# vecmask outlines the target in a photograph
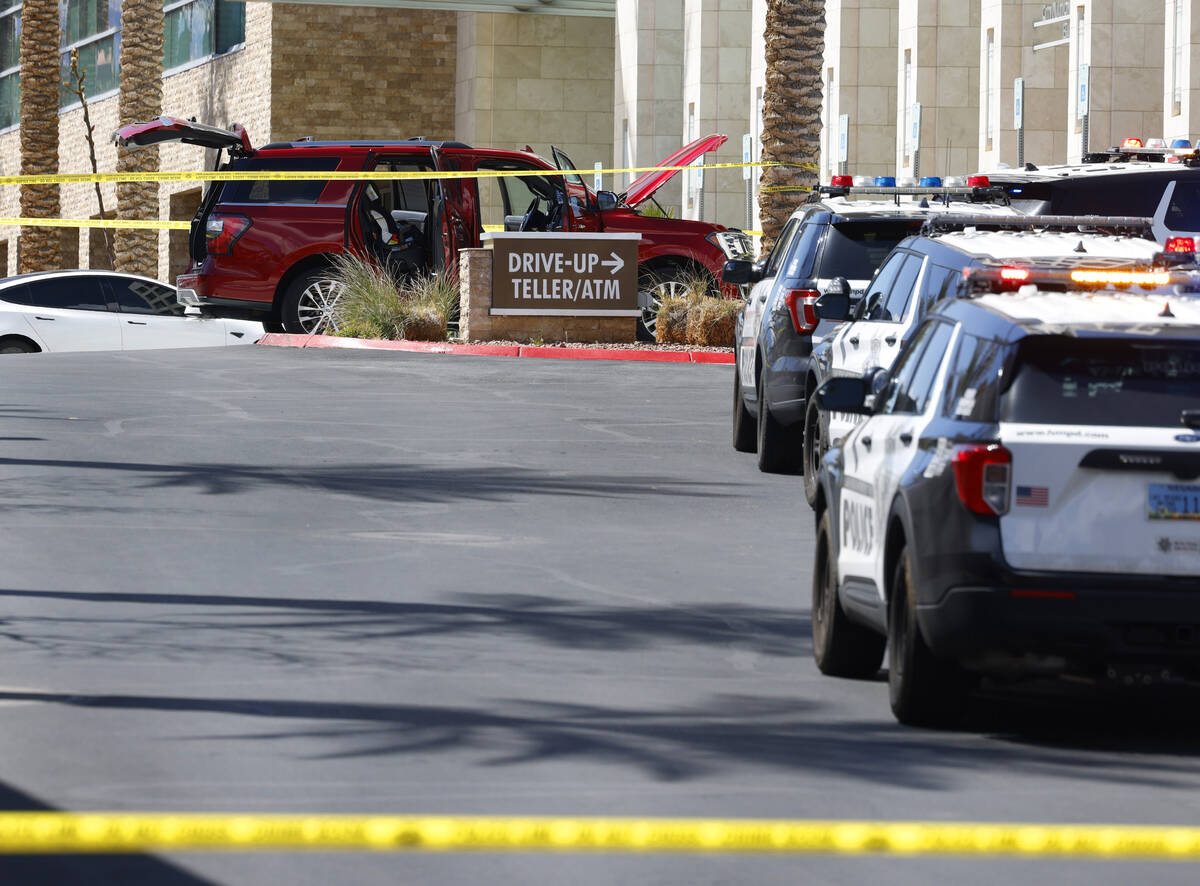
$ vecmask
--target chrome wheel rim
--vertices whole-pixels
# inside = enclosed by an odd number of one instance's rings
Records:
[[[346,290],[344,284],[331,279],[318,279],[311,282],[300,294],[297,305],[297,322],[305,334],[336,332],[339,324],[338,305]]]
[[[643,310],[642,321],[646,329],[652,335],[656,333],[657,319],[662,300],[669,297],[686,295],[688,288],[684,283],[674,280],[665,280],[652,285],[642,291],[647,293],[649,297],[649,306]]]

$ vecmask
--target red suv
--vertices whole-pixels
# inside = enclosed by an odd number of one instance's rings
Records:
[[[659,295],[688,272],[702,271],[717,284],[724,261],[751,251],[747,235],[710,223],[640,215],[636,210],[676,173],[672,171],[648,172],[634,181],[624,194],[590,190],[567,156],[552,148],[557,167],[533,152],[474,148],[458,142],[433,142],[418,138],[396,141],[285,142],[253,149],[242,126],[226,130],[164,116],[149,122],[124,126],[115,133],[119,146],[136,147],[176,140],[218,150],[219,169],[279,171],[387,171],[408,172],[528,170],[529,175],[433,179],[368,180],[270,180],[219,182],[209,187],[190,228],[190,268],[176,281],[180,290],[194,290],[197,303],[214,315],[262,319],[270,329],[301,333],[323,330],[329,322],[338,291],[329,276],[330,256],[347,251],[372,256],[401,273],[456,268],[459,249],[479,246],[484,226],[513,231],[639,232],[640,298],[644,313],[640,334],[652,334]],[[685,165],[726,142],[724,135],[712,135],[691,143],[661,163],[665,166]],[[220,166],[221,150],[228,151],[229,163]]]

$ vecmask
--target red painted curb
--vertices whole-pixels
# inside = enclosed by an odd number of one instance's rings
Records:
[[[688,352],[676,351],[661,351],[618,349],[522,346],[520,356],[539,358],[589,360],[617,360],[651,362],[691,362]]]
[[[260,345],[307,348],[385,349],[405,352],[586,360],[611,360],[643,362],[734,364],[734,354],[722,352],[668,351],[600,348],[461,344],[446,342],[429,342],[355,339],[335,336],[270,333],[258,341]]]

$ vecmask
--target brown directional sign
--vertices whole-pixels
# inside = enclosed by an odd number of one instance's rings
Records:
[[[637,263],[639,234],[592,235],[568,233],[496,233],[484,236],[494,249],[492,314],[622,316],[640,316],[637,297]]]

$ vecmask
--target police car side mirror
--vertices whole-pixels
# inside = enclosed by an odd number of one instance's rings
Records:
[[[814,395],[815,402],[820,409],[827,411],[868,415],[873,409],[864,403],[870,395],[867,377],[832,377],[820,385]]]
[[[596,192],[595,196],[598,210],[601,211],[616,209],[619,203],[617,195],[614,192],[601,190]]]
[[[758,281],[761,277],[755,275],[754,264],[747,260],[737,259],[727,260],[722,269],[721,274],[722,281],[727,284],[740,285],[748,285]]]
[[[867,392],[863,404],[867,414],[879,412],[893,379],[887,369],[877,367],[867,371],[863,377]]]

